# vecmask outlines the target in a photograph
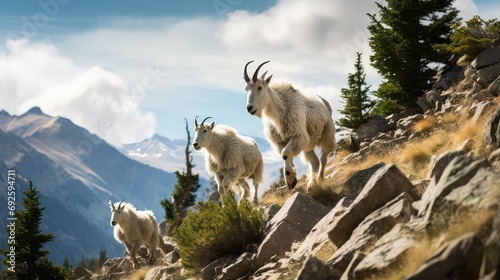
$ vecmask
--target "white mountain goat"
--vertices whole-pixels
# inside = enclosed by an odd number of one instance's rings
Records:
[[[207,117],[199,125],[195,117],[195,127],[194,129],[196,133],[193,145],[196,150],[205,148],[207,152],[205,158],[206,167],[208,172],[214,177],[218,187],[218,191],[222,198],[228,189],[239,185],[239,190],[234,190],[239,194],[241,199],[249,199],[250,195],[250,189],[245,179],[252,179],[254,190],[253,202],[257,203],[258,184],[262,181],[263,169],[263,163],[262,156],[255,142],[252,138],[240,135],[236,130],[228,126],[222,125],[215,126],[215,121],[210,124],[205,124],[205,121],[211,117]]]
[[[293,189],[298,181],[292,159],[302,152],[304,160],[310,163],[308,189],[312,186],[314,179],[322,182],[327,161],[328,155],[335,150],[335,129],[332,117],[332,108],[326,100],[318,95],[305,94],[296,89],[289,83],[284,83],[269,86],[272,76],[266,77],[267,71],[258,79],[258,73],[261,67],[269,61],[259,64],[251,80],[247,73],[247,67],[253,60],[245,65],[244,71],[245,89],[248,93],[246,109],[250,114],[258,117],[262,120],[267,138],[284,160],[284,173],[285,181],[289,188]],[[321,146],[321,160],[319,161],[314,151],[315,146]],[[316,178],[313,177],[316,172]]]
[[[114,238],[120,243],[124,244],[127,252],[132,259],[134,268],[138,268],[139,264],[136,258],[136,254],[142,244],[148,248],[149,254],[149,263],[151,264],[155,262],[155,258],[156,248],[159,246],[166,254],[168,251],[167,247],[159,233],[159,227],[152,211],[149,210],[141,211],[136,210],[131,204],[127,203],[122,204],[123,200],[118,203],[113,204],[110,200],[108,203],[112,212],[110,223],[114,228]]]

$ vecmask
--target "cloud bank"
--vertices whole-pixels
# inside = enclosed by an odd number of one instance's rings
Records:
[[[54,46],[46,43],[31,43],[26,40],[7,40],[6,45],[6,52],[0,54],[0,93],[1,99],[7,101],[1,106],[11,114],[21,114],[35,106],[39,106],[46,114],[66,117],[112,144],[117,145],[139,141],[145,137],[152,136],[156,128],[156,121],[153,114],[141,111],[138,102],[134,101],[121,77],[97,66],[89,67],[78,66],[70,59],[62,56]]]
[[[377,13],[374,0],[351,1],[347,0],[278,0],[274,6],[258,14],[238,9],[220,18],[214,9],[214,16],[200,16],[188,18],[113,18],[90,29],[62,35],[56,40],[57,48],[50,44],[20,40],[6,42],[6,51],[0,54],[0,96],[9,102],[1,105],[9,112],[19,114],[36,105],[49,114],[67,117],[115,145],[139,141],[158,131],[171,133],[167,137],[184,138],[184,118],[216,111],[219,123],[238,123],[243,134],[261,130],[261,124],[245,112],[242,73],[244,64],[250,60],[263,61],[272,60],[266,67],[275,78],[289,80],[298,88],[316,92],[330,101],[337,119],[342,108],[340,89],[347,86],[347,74],[354,71],[355,52],[361,52],[368,83],[375,90],[381,78],[369,64],[370,51],[366,27],[369,21],[365,13]],[[473,0],[457,0],[455,6],[462,10],[461,15],[466,20],[478,12]],[[153,114],[143,109],[154,110],[157,119],[170,120],[157,123]],[[161,73],[158,80],[151,71]],[[241,109],[223,110],[228,107]],[[142,85],[142,91],[135,90]],[[231,99],[231,104],[223,104]]]

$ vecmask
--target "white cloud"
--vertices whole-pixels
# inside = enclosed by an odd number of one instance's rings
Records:
[[[374,0],[351,1],[347,0],[278,0],[275,6],[261,13],[237,10],[225,17],[165,18],[146,19],[136,18],[111,19],[103,26],[80,33],[74,33],[61,36],[57,43],[64,56],[58,53],[58,49],[46,44],[29,44],[11,41],[8,54],[0,54],[0,60],[9,62],[9,66],[0,66],[0,88],[5,96],[11,92],[7,110],[18,113],[23,103],[25,107],[37,104],[49,113],[62,113],[102,136],[115,142],[127,142],[149,135],[154,130],[155,124],[153,116],[140,111],[140,106],[148,106],[163,114],[163,118],[170,119],[173,113],[179,119],[204,112],[215,106],[209,102],[223,103],[223,100],[213,100],[216,92],[241,94],[242,104],[230,105],[243,107],[245,101],[242,74],[244,64],[252,58],[258,62],[270,59],[271,63],[265,66],[275,78],[289,80],[298,88],[312,90],[326,97],[332,105],[335,113],[342,108],[339,102],[340,88],[347,86],[347,74],[354,71],[355,52],[362,52],[367,81],[376,90],[380,77],[369,64],[370,51],[366,27],[370,20],[365,13],[376,13],[377,9]],[[168,72],[154,88],[147,91],[141,104],[128,97],[127,90],[143,83],[148,74],[148,69],[159,69],[163,72]],[[184,123],[158,122],[162,130],[173,134],[166,136],[177,138],[184,137]],[[231,110],[218,112],[220,124],[235,119],[245,121],[250,119],[243,110],[239,111]],[[472,0],[457,0],[455,6],[462,10],[461,16],[465,19],[471,14],[477,14],[477,8]],[[99,122],[88,115],[89,111],[94,116],[114,119],[113,129],[99,132]],[[77,109],[85,112],[78,115],[67,104],[87,104],[94,99],[100,100],[101,104]],[[128,111],[127,117],[121,118],[119,113],[110,113],[109,108],[117,104]],[[260,122],[253,121],[240,124],[244,127],[260,126]],[[80,65],[97,65],[113,73],[97,68],[84,67]],[[73,91],[69,101],[63,91]],[[179,107],[177,103],[190,105]],[[251,72],[257,66],[251,65]]]
[[[5,100],[10,100],[2,105],[10,113],[19,114],[23,113],[33,106],[40,106],[43,111],[50,115],[67,117],[77,124],[98,135],[110,143],[117,145],[125,143],[136,142],[152,135],[156,128],[156,121],[154,116],[150,113],[141,112],[138,103],[134,101],[121,77],[97,66],[91,67],[76,66],[71,60],[60,55],[55,47],[46,43],[31,43],[26,40],[11,41],[6,42],[7,52],[0,55],[0,96]]]

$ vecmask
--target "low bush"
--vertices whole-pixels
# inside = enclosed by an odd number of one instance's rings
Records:
[[[495,19],[489,20],[484,20],[478,16],[474,16],[473,18],[465,22],[465,25],[454,25],[454,32],[451,36],[451,44],[446,44],[436,45],[436,48],[441,50],[448,51],[461,56],[464,56],[464,63],[470,62],[480,53],[487,48],[495,45],[498,41],[500,37],[500,22]]]
[[[205,202],[199,202],[196,206],[196,211],[188,213],[186,217],[178,228],[174,230],[174,239],[178,245],[183,267],[198,271],[216,259],[227,256],[236,256],[244,252],[248,245],[259,242],[265,225],[265,219],[262,211],[253,207],[251,203],[246,200],[241,200],[238,205],[235,199],[234,193],[230,192],[223,198],[223,206],[211,201]]]

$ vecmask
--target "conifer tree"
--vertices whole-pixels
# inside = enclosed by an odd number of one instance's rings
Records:
[[[190,148],[191,144],[191,139],[187,119],[185,119],[186,124],[187,140],[185,151],[186,170],[182,172],[176,171],[177,182],[173,192],[171,201],[165,199],[160,202],[165,211],[165,219],[172,224],[171,230],[168,234],[170,235],[174,229],[180,225],[186,216],[186,210],[195,204],[197,191],[201,186],[199,183],[199,174],[193,174],[193,168],[194,166]]]
[[[16,260],[16,267],[14,273],[2,273],[3,279],[67,279],[71,274],[62,267],[55,266],[47,259],[49,252],[44,247],[45,243],[50,242],[54,240],[54,235],[50,233],[44,234],[40,229],[43,211],[46,208],[41,206],[39,191],[33,185],[30,181],[29,187],[24,193],[21,204],[24,209],[20,211],[16,211],[14,215],[16,219],[15,236]],[[8,250],[1,252],[7,257]]]
[[[351,74],[348,74],[348,88],[341,88],[341,96],[345,102],[344,109],[340,111],[345,117],[338,120],[339,125],[349,128],[356,128],[360,125],[368,120],[370,111],[374,104],[374,101],[370,100],[369,96],[370,86],[366,86],[366,80],[365,82],[366,75],[362,66],[361,53],[356,53],[357,56],[355,64],[355,72]]]
[[[374,14],[368,14],[371,21],[368,28],[371,34],[369,41],[373,54],[370,58],[371,63],[385,79],[382,86],[374,93],[379,99],[376,110],[380,113],[385,114],[391,113],[395,110],[415,106],[417,98],[423,94],[423,90],[431,87],[430,81],[435,74],[437,65],[446,63],[451,57],[451,52],[436,49],[435,45],[449,43],[452,32],[452,25],[459,21],[458,10],[451,6],[455,0],[386,0],[387,6],[376,3],[379,10],[378,16]]]

